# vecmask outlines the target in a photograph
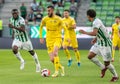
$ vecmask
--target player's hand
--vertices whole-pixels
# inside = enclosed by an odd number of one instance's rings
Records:
[[[95,37],[91,42],[91,44],[95,44],[97,40]]]
[[[43,44],[44,43],[44,39],[42,38],[40,38],[40,43]]]
[[[11,28],[13,28],[15,27],[11,24],[9,24],[7,25]]]
[[[87,33],[83,30],[79,30],[80,33],[85,34]]]
[[[70,38],[69,40],[68,38],[67,40],[70,45],[71,41]]]

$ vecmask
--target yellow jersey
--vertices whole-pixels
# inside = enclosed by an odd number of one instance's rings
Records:
[[[71,37],[76,38],[76,34],[74,29],[70,27],[76,24],[75,20],[73,20],[75,19],[69,16],[68,18],[63,18],[63,22],[64,22],[67,28],[70,38],[73,38]],[[67,34],[65,32],[64,38],[68,37],[67,36]]]
[[[119,29],[120,31],[119,27],[120,29],[120,24],[118,24],[114,23],[112,26],[113,31],[114,29],[113,34],[113,38],[118,38],[119,36]]]
[[[61,32],[63,27],[66,32],[67,28],[66,28],[65,24],[63,24],[62,18],[56,15],[52,16],[54,17],[45,16],[42,20],[40,26],[40,38],[42,38],[42,30],[43,26],[46,26],[46,32],[47,30],[46,37],[47,38],[52,39],[57,38],[61,37],[60,38],[62,37],[62,33]],[[69,38],[69,36],[67,33],[68,37],[66,38]]]

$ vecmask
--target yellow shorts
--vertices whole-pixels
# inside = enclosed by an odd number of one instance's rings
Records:
[[[70,47],[74,48],[78,48],[78,42],[76,38],[72,38],[70,39],[70,43],[65,39],[63,40],[63,44],[61,45]]]
[[[48,51],[48,53],[50,53],[54,51],[54,47],[57,46],[59,49],[61,46],[62,42],[62,38],[55,38],[53,39],[46,39],[46,44]]]
[[[113,38],[112,43],[113,46],[116,46],[120,47],[120,38]]]

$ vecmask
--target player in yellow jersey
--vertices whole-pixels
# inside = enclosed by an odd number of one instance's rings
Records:
[[[64,16],[63,21],[65,24],[69,33],[70,39],[70,44],[66,39],[67,35],[65,33],[64,35],[63,48],[68,60],[68,66],[71,66],[72,62],[72,61],[69,50],[68,51],[68,47],[70,47],[70,45],[73,49],[74,50],[77,61],[77,65],[80,66],[80,54],[78,48],[78,44],[75,31],[74,29],[76,28],[76,23],[74,19],[75,18],[70,17],[69,14],[69,10],[64,10]]]
[[[118,45],[119,50],[120,52],[120,17],[118,16],[115,17],[115,22],[112,26],[112,38],[111,36],[112,40],[113,47],[112,52],[112,63],[114,61],[115,49]]]
[[[59,48],[61,47],[62,41],[62,37],[61,32],[63,27],[64,28],[66,32],[67,30],[67,29],[65,25],[66,24],[63,24],[62,18],[54,14],[54,7],[52,6],[48,6],[47,9],[48,15],[42,19],[40,27],[40,43],[44,43],[44,39],[42,37],[42,30],[43,26],[46,26],[47,33],[46,36],[46,44],[48,51],[49,57],[50,55],[50,60],[54,63],[55,71],[55,73],[51,76],[53,77],[57,77],[59,72],[59,69],[61,69],[61,76],[64,76],[65,75],[64,70],[64,68],[60,63],[58,55]],[[69,34],[68,37],[66,37],[69,41]],[[68,32],[67,33],[68,35]]]

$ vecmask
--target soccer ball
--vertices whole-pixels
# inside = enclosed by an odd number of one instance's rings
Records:
[[[44,77],[49,77],[50,75],[50,70],[46,69],[44,69],[41,71],[41,75]]]

